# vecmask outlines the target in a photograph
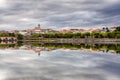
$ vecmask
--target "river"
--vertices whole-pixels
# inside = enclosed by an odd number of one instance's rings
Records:
[[[82,46],[80,46],[84,44],[79,45],[65,44],[23,44],[18,46],[11,44],[13,45],[9,45],[3,46],[0,49],[0,80],[120,80],[120,56],[119,51],[120,45],[99,45],[100,47],[93,48],[93,45],[92,47],[87,45],[87,47]],[[110,46],[114,47],[113,48],[112,50]]]

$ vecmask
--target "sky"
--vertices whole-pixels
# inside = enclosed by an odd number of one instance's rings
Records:
[[[41,27],[44,28],[62,29],[79,28],[100,28],[105,26],[107,27],[116,26],[120,25],[120,0],[0,0],[0,30],[8,30],[19,29],[17,30],[24,29],[29,29],[33,28],[39,24],[41,24]]]

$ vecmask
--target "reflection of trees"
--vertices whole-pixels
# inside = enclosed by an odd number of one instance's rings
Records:
[[[42,44],[38,43],[40,44],[36,43],[31,43],[27,46],[28,50],[32,50],[36,52],[36,54],[37,52],[39,56],[41,53],[41,51],[49,51],[57,49],[62,49],[60,48],[65,49],[75,50],[86,49],[90,49],[96,51],[110,52],[111,51],[116,53],[120,53],[120,44],[96,44],[92,45],[86,44],[74,44],[70,43],[72,44],[64,43],[66,44],[58,43],[46,43]],[[2,49],[7,48],[12,48],[17,49],[25,44],[21,43],[23,42],[19,42],[16,44],[0,44],[0,48]]]
[[[62,44],[58,43],[60,44],[56,43],[58,44],[54,43],[47,43],[43,45],[39,44],[32,44],[32,46],[40,47],[41,46],[45,46],[43,47],[48,48],[52,50],[53,49],[57,49],[61,48],[66,49],[72,49],[70,50],[75,49],[83,49],[81,48],[87,49],[91,49],[97,51],[109,52],[109,51],[113,50],[117,53],[120,53],[120,44],[97,44],[90,46],[92,45],[82,44],[77,45],[71,44]]]
[[[7,48],[12,48],[10,47],[14,48],[15,46],[15,44],[0,44],[0,49]]]
[[[19,42],[15,44],[0,44],[0,49],[11,48],[17,49],[18,48],[24,45],[23,44],[22,42]]]

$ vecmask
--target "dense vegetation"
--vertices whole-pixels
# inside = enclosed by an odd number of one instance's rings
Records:
[[[24,36],[21,34],[8,33],[0,33],[0,37],[17,37],[18,40],[22,40]]]
[[[54,33],[40,34],[32,34],[32,37],[37,37],[50,38],[83,38],[88,37],[92,36],[90,37],[101,38],[120,38],[120,31],[115,31],[111,32],[106,32],[102,33],[98,32],[88,33],[90,32],[84,33]]]
[[[17,36],[13,33],[0,33],[0,37],[14,37]]]

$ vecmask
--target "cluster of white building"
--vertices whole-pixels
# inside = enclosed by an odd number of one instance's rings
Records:
[[[59,31],[59,32],[66,33],[70,32],[74,33],[78,33],[78,32],[82,33],[91,32],[89,33],[96,32],[105,32],[109,29],[108,28],[104,28],[100,29],[64,29]],[[117,29],[115,28],[117,27],[112,27],[110,28],[109,28],[110,33],[111,32]]]

